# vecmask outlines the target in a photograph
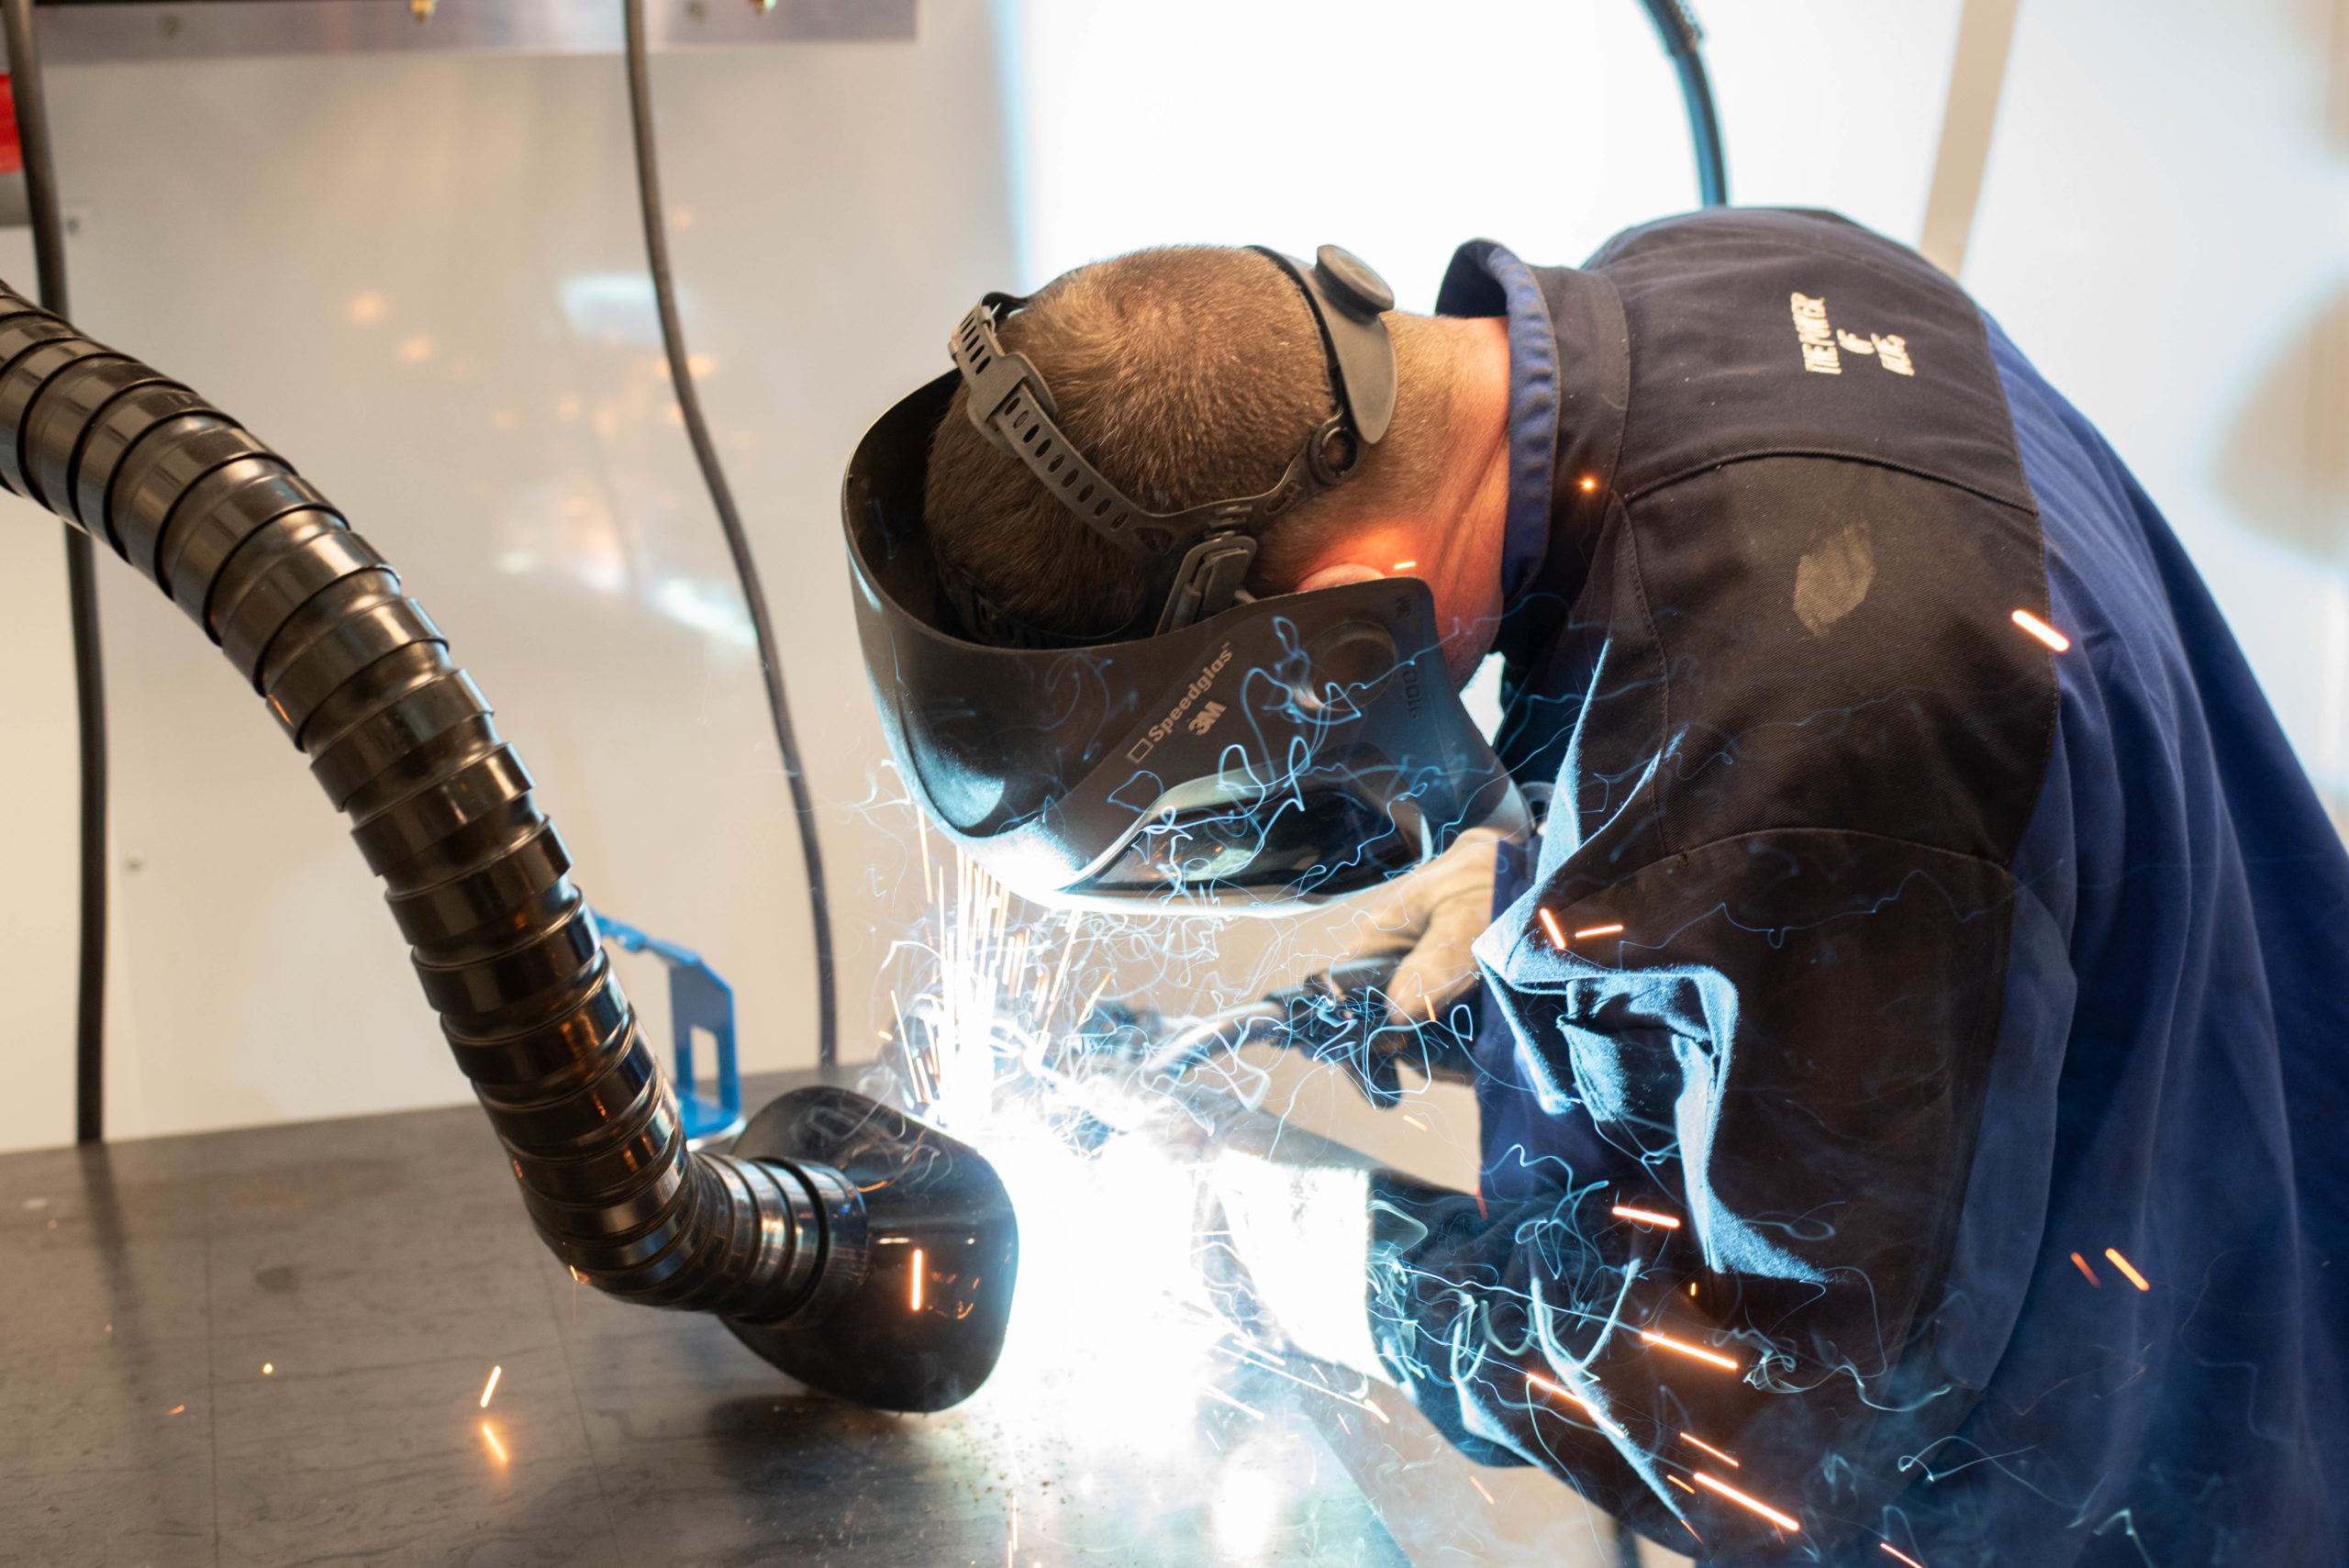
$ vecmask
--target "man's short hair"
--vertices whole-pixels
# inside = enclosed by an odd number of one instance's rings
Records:
[[[1047,380],[1063,432],[1106,478],[1145,509],[1162,513],[1260,493],[1278,481],[1309,433],[1337,410],[1317,325],[1297,284],[1273,261],[1249,250],[1189,247],[1141,250],[1062,274],[999,328],[1005,349],[1025,355]],[[1141,610],[1146,584],[1130,560],[1064,509],[1019,462],[996,449],[967,418],[967,388],[959,388],[932,441],[924,506],[930,539],[945,568],[963,574],[1001,609],[1033,627],[1073,636],[1113,633]],[[1345,525],[1375,512],[1406,510],[1431,497],[1443,463],[1441,439],[1448,380],[1437,335],[1420,319],[1389,312],[1400,377],[1396,420],[1344,484],[1292,509],[1262,535],[1252,591],[1284,592]]]

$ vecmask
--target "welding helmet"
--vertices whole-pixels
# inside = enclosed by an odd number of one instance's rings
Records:
[[[1002,347],[996,328],[1026,300],[991,293],[963,319],[949,342],[955,367],[891,407],[858,445],[845,477],[843,512],[862,647],[888,743],[905,784],[950,840],[1013,890],[1040,902],[1126,908],[1152,902],[1218,911],[1281,913],[1365,890],[1428,862],[1480,823],[1513,830],[1525,820],[1517,790],[1462,705],[1442,661],[1432,596],[1425,582],[1406,576],[1255,599],[1242,587],[1262,530],[1301,501],[1344,482],[1388,428],[1396,398],[1396,360],[1382,316],[1394,303],[1379,275],[1343,250],[1324,246],[1312,265],[1264,250],[1295,282],[1318,325],[1337,406],[1269,491],[1169,514],[1150,514],[1107,482],[1061,431],[1050,387],[1032,363]],[[934,555],[922,510],[930,443],[958,385],[968,385],[967,414],[989,439],[1141,571],[1150,591],[1130,624],[1100,638],[1073,638],[1022,623]]]

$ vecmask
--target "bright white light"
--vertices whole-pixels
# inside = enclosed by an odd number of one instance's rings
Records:
[[[1227,1466],[1219,1480],[1219,1495],[1213,1507],[1212,1523],[1218,1543],[1231,1560],[1258,1561],[1266,1556],[1275,1526],[1278,1520],[1282,1491],[1281,1483],[1270,1473],[1235,1465]]]

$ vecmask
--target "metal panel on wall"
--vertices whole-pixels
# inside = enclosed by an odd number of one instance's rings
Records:
[[[500,711],[600,907],[700,949],[736,986],[746,1067],[813,1062],[813,967],[795,828],[740,600],[669,393],[645,269],[618,59],[446,52],[58,66],[50,83],[79,317],[87,328],[195,384],[303,468],[399,569]],[[844,1059],[870,1056],[875,967],[919,900],[898,904],[905,817],[870,806],[893,791],[852,633],[837,520],[840,467],[867,417],[942,361],[944,329],[1012,264],[989,13],[977,0],[941,0],[917,42],[838,42],[673,54],[654,61],[676,266],[705,396],[767,579],[837,884]],[[286,740],[181,613],[117,562],[102,572],[116,762],[117,944],[109,1131],[123,1137],[465,1098],[376,887]],[[41,944],[0,953],[12,995],[71,985],[71,884],[11,893],[57,915]],[[72,729],[43,692],[5,698],[26,778],[72,777]],[[11,784],[20,831],[71,839],[71,817]],[[6,1140],[50,1143],[71,1134],[68,1100],[53,1126],[29,1118]],[[71,1037],[17,1036],[0,1050],[70,1056]]]
[[[377,52],[493,51],[531,53],[616,53],[621,49],[621,11],[611,0],[50,0],[38,13],[44,59],[55,63]],[[839,39],[911,41],[916,32],[916,0],[775,0],[764,6],[744,0],[653,0],[647,6],[647,36],[655,50]]]

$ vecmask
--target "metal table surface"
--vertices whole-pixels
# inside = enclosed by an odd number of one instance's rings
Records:
[[[577,1284],[535,1239],[484,1118],[466,1106],[0,1156],[0,1562],[52,1564],[827,1564],[1265,1563],[1381,1568],[1415,1562],[1599,1562],[1603,1540],[1568,1492],[1527,1472],[1472,1471],[1400,1403],[1388,1430],[1267,1373],[1233,1401],[1206,1395],[1169,1420],[1163,1401],[1130,1434],[1067,1418],[1055,1388],[994,1382],[961,1408],[925,1418],[879,1414],[804,1393],[739,1345],[714,1318],[629,1307]],[[1531,1509],[1509,1507],[1508,1484],[1552,1487]],[[752,1106],[795,1080],[755,1083]]]

